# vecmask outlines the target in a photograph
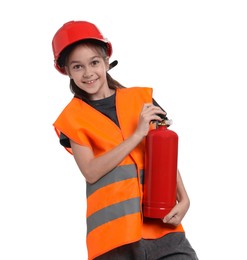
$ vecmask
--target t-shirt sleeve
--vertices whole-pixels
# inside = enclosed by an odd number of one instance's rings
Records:
[[[68,137],[61,132],[60,135],[60,144],[65,147],[67,148],[71,148],[70,141]]]

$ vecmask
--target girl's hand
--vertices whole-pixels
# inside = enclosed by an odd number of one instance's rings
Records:
[[[136,130],[135,133],[143,138],[144,137],[148,134],[149,130],[149,125],[151,121],[160,121],[162,120],[160,116],[157,115],[160,114],[166,115],[166,112],[161,109],[160,107],[156,106],[155,106],[151,103],[145,103],[143,107],[141,112],[138,125]]]
[[[182,220],[189,208],[189,201],[180,201],[182,202],[178,202],[170,212],[164,217],[163,222],[169,224],[176,226],[178,226],[181,222]]]

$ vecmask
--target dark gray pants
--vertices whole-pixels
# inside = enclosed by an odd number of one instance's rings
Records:
[[[175,233],[171,233],[162,237],[158,239],[152,240],[143,239],[137,242],[130,244],[128,244],[112,250],[101,256],[94,259],[97,260],[163,260],[161,259],[168,260],[198,260],[197,256],[194,250],[191,246],[184,233],[177,232]]]

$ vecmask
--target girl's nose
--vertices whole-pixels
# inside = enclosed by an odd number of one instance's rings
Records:
[[[92,74],[92,72],[90,68],[85,68],[84,70],[83,77],[85,78],[89,78]]]

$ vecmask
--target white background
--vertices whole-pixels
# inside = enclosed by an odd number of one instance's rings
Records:
[[[87,256],[85,244],[85,183],[72,157],[60,146],[52,126],[53,122],[72,96],[69,90],[69,80],[54,69],[51,42],[54,33],[66,22],[72,20],[87,20],[96,24],[113,45],[112,62],[115,58],[120,62],[111,72],[112,76],[126,86],[150,86],[154,88],[154,97],[174,121],[172,128],[179,134],[179,167],[187,190],[191,200],[191,207],[183,221],[188,239],[196,250],[200,260],[241,259],[245,256],[246,239],[241,236],[246,234],[246,187],[245,183],[247,171],[246,160],[247,150],[246,98],[247,76],[247,12],[246,1],[234,0],[210,0],[204,1],[194,0],[115,1],[99,0],[37,1],[15,1],[3,2],[0,7],[0,51],[1,93],[0,98],[1,112],[0,215],[0,260],[24,259],[29,260],[86,260]]]

